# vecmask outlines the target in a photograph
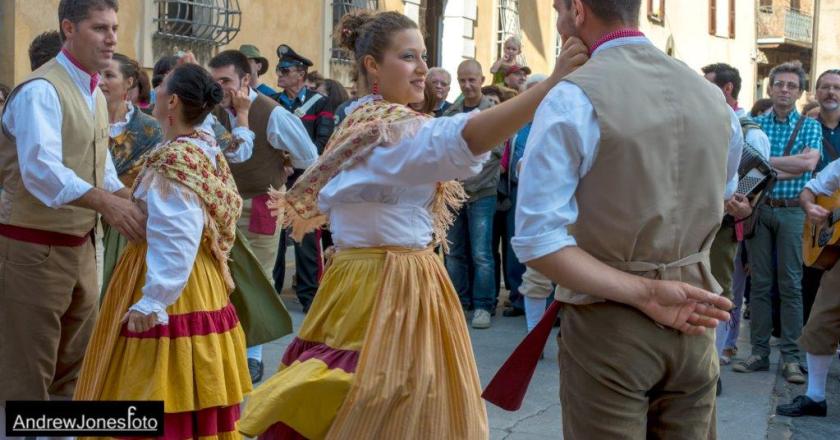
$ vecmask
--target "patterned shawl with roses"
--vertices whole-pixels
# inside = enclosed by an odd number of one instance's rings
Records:
[[[341,124],[331,138],[319,160],[302,175],[288,192],[271,188],[269,206],[273,209],[280,224],[291,228],[291,236],[299,242],[304,234],[328,223],[327,217],[317,209],[318,192],[337,174],[366,159],[372,150],[377,147],[385,148],[398,144],[401,139],[413,136],[432,117],[417,112],[403,105],[387,102],[380,97],[370,95],[360,99],[355,109]],[[434,243],[442,246],[446,253],[448,247],[446,232],[467,197],[460,183],[455,181],[438,182],[436,193],[429,208],[433,219]]]
[[[203,203],[205,214],[205,229],[211,241],[213,254],[230,291],[235,287],[228,266],[228,256],[235,241],[236,223],[241,214],[243,201],[239,195],[226,160],[220,152],[217,157],[215,166],[200,148],[183,138],[179,138],[164,144],[150,153],[135,184],[137,186],[153,180],[160,190],[166,192],[167,184],[180,184],[194,192]],[[155,173],[166,179],[149,179],[149,173]],[[204,142],[214,142],[212,138],[202,137]]]

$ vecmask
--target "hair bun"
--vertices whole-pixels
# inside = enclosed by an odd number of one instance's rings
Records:
[[[356,51],[356,44],[361,35],[361,30],[364,25],[374,19],[374,13],[367,11],[356,11],[344,15],[339,22],[334,32],[336,39],[340,46],[352,52]]]
[[[204,92],[204,96],[206,103],[210,106],[214,106],[220,103],[224,98],[224,94],[223,90],[219,84],[215,82],[208,82]]]

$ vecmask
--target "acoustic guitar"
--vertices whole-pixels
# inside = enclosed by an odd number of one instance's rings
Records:
[[[832,268],[840,257],[840,214],[840,189],[830,196],[816,196],[816,204],[830,211],[827,221],[821,225],[815,226],[806,220],[803,233],[803,261],[808,266],[824,270],[828,270]]]

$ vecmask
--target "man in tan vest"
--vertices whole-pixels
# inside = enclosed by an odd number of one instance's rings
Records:
[[[4,187],[0,201],[0,373],[0,416],[6,417],[4,408],[6,400],[42,400],[72,397],[77,376],[97,312],[98,292],[94,251],[91,236],[99,211],[103,218],[131,240],[142,240],[145,234],[145,217],[141,210],[128,200],[129,192],[118,180],[108,150],[109,122],[105,100],[97,85],[98,71],[107,67],[116,45],[117,5],[116,0],[61,0],[58,13],[63,43],[62,52],[27,77],[13,92],[3,114],[0,141],[0,186]]]
[[[714,438],[715,386],[719,369],[711,327],[728,318],[729,300],[714,294],[721,290],[710,273],[708,250],[722,219],[725,188],[736,176],[742,143],[739,122],[716,88],[686,66],[659,51],[638,30],[640,0],[554,0],[560,34],[565,38],[577,35],[590,49],[590,60],[553,89],[538,108],[527,146],[520,180],[516,234],[512,244],[521,260],[559,284],[555,299],[563,303],[560,346],[561,396],[565,439],[664,438],[697,439]]]
[[[226,50],[215,56],[209,63],[211,74],[225,91],[225,98],[213,113],[228,130],[242,126],[249,127],[254,136],[252,151],[238,151],[238,159],[229,158],[232,173],[244,202],[242,214],[238,224],[269,280],[277,257],[281,231],[266,205],[269,187],[280,189],[285,185],[288,174],[287,166],[305,170],[317,160],[317,151],[299,118],[283,108],[275,101],[251,89],[251,71],[247,56],[236,50]],[[261,346],[248,348],[249,369],[253,383],[261,380],[263,370]],[[242,111],[243,106],[236,106],[240,111],[234,111],[234,101],[244,99],[251,101],[247,111]]]

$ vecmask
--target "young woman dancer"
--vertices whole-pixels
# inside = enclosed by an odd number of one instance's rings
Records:
[[[222,100],[223,91],[199,65],[187,64],[176,68],[164,79],[153,114],[164,129],[164,142],[150,152],[134,184],[133,197],[148,213],[146,243],[129,242],[116,267],[102,306],[100,316],[86,354],[75,395],[76,400],[159,400],[164,402],[165,420],[164,438],[238,438],[236,427],[243,398],[251,386],[245,355],[245,340],[236,312],[228,297],[233,287],[227,262],[242,204],[226,161],[212,137],[200,133],[196,128],[212,108]]]
[[[276,200],[296,238],[328,220],[337,249],[299,334],[285,352],[280,371],[256,390],[249,401],[239,428],[245,435],[269,438],[394,439],[482,439],[488,437],[487,419],[472,350],[460,303],[439,257],[432,251],[435,244],[445,245],[446,229],[465,194],[455,179],[464,179],[479,173],[491,150],[531,119],[540,100],[555,83],[586,60],[586,49],[576,38],[568,42],[551,78],[515,99],[487,111],[435,119],[411,110],[407,104],[422,101],[427,70],[423,37],[413,21],[398,12],[359,13],[343,17],[336,32],[344,47],[354,52],[363,96],[332,138],[319,162],[303,175],[289,192]]]

